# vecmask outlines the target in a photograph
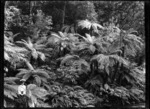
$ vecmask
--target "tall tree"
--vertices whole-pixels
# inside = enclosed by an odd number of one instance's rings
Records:
[[[63,8],[62,21],[62,26],[60,27],[63,27],[64,26],[65,18],[66,4],[67,1],[63,1],[65,2]]]

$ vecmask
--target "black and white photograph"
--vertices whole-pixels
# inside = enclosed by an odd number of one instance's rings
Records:
[[[71,107],[82,108],[92,107],[96,108],[107,107],[117,107],[113,109],[121,109],[122,106],[125,109],[141,109],[145,108],[146,100],[146,76],[145,37],[145,5],[144,1],[4,1],[4,33],[2,37],[4,37],[4,65],[3,72],[4,76],[3,89],[4,94],[3,101],[3,107],[8,108],[38,108],[36,107],[45,108],[67,108]]]

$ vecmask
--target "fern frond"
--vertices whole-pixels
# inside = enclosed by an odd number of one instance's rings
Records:
[[[44,77],[40,77],[41,81],[41,83],[42,83],[45,84],[43,83],[48,84],[48,82],[46,78]]]
[[[68,25],[64,25],[61,30],[67,33],[69,32],[70,26]]]
[[[4,59],[8,61],[10,61],[11,58],[10,57],[7,52],[4,51]]]
[[[66,25],[64,25],[61,30],[62,31],[67,33],[72,32],[70,33],[75,33],[75,31],[74,24],[70,25],[72,26]]]
[[[32,95],[36,97],[41,99],[49,93],[45,90],[45,89],[40,87],[36,87],[33,91],[32,89]]]
[[[17,97],[15,93],[5,90],[4,91],[4,96],[9,98],[13,100],[14,100],[14,97]]]
[[[81,25],[82,29],[85,28],[90,29],[91,27],[91,22],[90,22],[86,19],[87,20],[82,20],[78,22],[78,23],[79,28]]]
[[[16,77],[5,77],[4,80],[5,83],[10,84],[16,84],[16,81],[19,81],[20,79]]]
[[[21,78],[25,75],[31,73],[31,71],[29,70],[22,70],[24,71],[20,71],[17,75],[16,73],[16,77]]]
[[[47,72],[39,69],[37,69],[34,71],[36,75],[47,78],[49,78],[49,76]],[[33,74],[34,74],[34,73],[33,72]]]
[[[136,56],[137,51],[136,50],[132,44],[128,44],[128,46],[125,46],[125,55],[128,56]]]
[[[22,76],[22,75],[19,76],[23,78],[22,79],[28,80],[32,75],[31,71],[30,73],[27,73]]]
[[[99,80],[95,79],[93,79],[87,82],[86,83],[87,85],[89,82],[92,86],[101,85],[102,84]]]
[[[94,43],[96,39],[95,40],[95,36],[91,36],[88,34],[86,34],[87,40],[89,43],[93,44]]]
[[[83,65],[89,67],[89,63],[83,59],[78,59],[80,60],[77,60],[74,62],[80,65]]]
[[[68,39],[68,38],[65,33],[59,32],[59,34],[55,33],[52,33],[52,37],[53,36],[59,39],[60,40],[64,40]]]
[[[26,51],[26,49],[19,47],[18,47],[13,44],[10,44],[12,43],[8,41],[9,43],[7,44],[5,40],[4,44],[5,42],[4,49],[4,56],[5,60],[11,61],[18,60],[24,60],[25,59],[25,55],[24,54]]]
[[[114,59],[118,61],[120,63],[126,66],[129,66],[129,61],[128,61],[125,59],[117,55],[110,55],[109,57]]]
[[[54,44],[54,45],[60,42],[60,41],[59,37],[58,39],[56,35],[56,37],[54,36],[50,36],[52,37],[48,38],[48,40],[47,44]],[[54,33],[53,32],[53,34],[54,34]]]
[[[37,52],[39,56],[42,61],[45,61],[46,58],[44,53],[37,51],[39,52]]]
[[[16,85],[11,85],[4,83],[4,95],[9,98],[12,99],[14,99],[14,97],[17,97],[17,90],[18,86]]]
[[[36,86],[38,85],[33,84],[29,84],[27,87],[27,91],[28,91],[27,95],[31,100],[32,103],[38,104],[37,99],[41,99],[41,100],[45,99],[45,96],[48,95],[48,92],[43,88]]]
[[[45,42],[47,42],[47,37],[45,36],[40,38],[36,41],[36,43],[37,45],[42,44]]]
[[[59,60],[61,60],[61,65],[62,65],[71,60],[78,60],[79,58],[79,56],[77,55],[71,55],[69,54],[65,56],[58,59]]]
[[[90,22],[90,21],[86,19],[87,20],[82,20],[78,22],[78,26],[82,28],[82,29],[85,28],[89,29],[90,31],[91,28],[96,31],[99,29],[97,28],[104,29],[104,27],[99,24],[94,22]]]
[[[97,61],[99,65],[98,64],[99,67],[98,68],[102,70],[105,70],[108,75],[109,75],[110,71],[109,73],[110,69],[108,68],[112,68],[115,64],[116,66],[116,62],[119,62],[120,66],[122,63],[125,67],[129,67],[129,62],[125,59],[117,55],[109,55],[99,54],[94,56],[93,56],[91,60],[91,62],[96,60]]]
[[[69,91],[73,91],[74,90],[73,87],[72,87],[65,85],[64,88],[64,90]]]
[[[32,90],[36,88],[37,86],[34,84],[29,84],[28,86],[27,84],[27,89],[30,90]]]
[[[93,24],[92,22],[92,26],[94,30],[98,30],[98,28],[103,29],[105,28],[103,26],[99,24],[94,22]]]
[[[82,90],[84,88],[80,86],[74,86],[73,89],[76,90]]]
[[[46,46],[44,44],[40,44],[36,43],[32,46],[37,50],[43,50]]]
[[[38,86],[40,87],[41,83],[41,79],[38,75],[34,75],[34,78],[37,85]]]

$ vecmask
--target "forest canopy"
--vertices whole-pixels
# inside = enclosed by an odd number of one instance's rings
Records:
[[[144,2],[136,1],[5,1],[4,14],[4,92],[4,107],[82,107],[90,107],[113,106],[119,106],[134,105],[142,103],[145,103],[145,45],[144,16]]]

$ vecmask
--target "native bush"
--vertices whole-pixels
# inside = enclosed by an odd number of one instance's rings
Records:
[[[17,105],[22,105],[24,98],[19,98],[19,94],[17,90],[23,79],[26,87],[27,93],[25,94],[28,107],[82,107],[114,106],[118,105],[120,106],[131,105],[145,102],[145,72],[142,70],[145,69],[144,62],[145,56],[143,52],[145,47],[145,42],[134,28],[128,28],[126,29],[119,27],[113,19],[104,24],[100,23],[102,21],[97,19],[97,14],[94,7],[96,2],[76,2],[63,2],[63,7],[58,7],[62,2],[56,5],[56,2],[42,2],[30,1],[31,9],[22,9],[20,6],[22,2],[9,2],[5,8],[5,21],[4,44],[4,59],[5,63],[4,68],[4,107],[17,107]],[[71,22],[70,20],[72,15],[69,16],[69,8],[71,11],[71,6],[76,7],[80,12],[75,11],[70,14],[76,14],[75,21]],[[56,24],[62,25],[60,29],[55,28]],[[50,12],[47,11],[48,6],[52,6]],[[30,11],[30,15],[23,12],[28,10]],[[56,10],[58,15],[53,15]],[[54,18],[55,24],[53,25],[52,21]],[[59,17],[61,12],[64,16]],[[109,7],[112,4],[106,3]],[[108,15],[104,20],[108,20]],[[89,10],[80,10],[87,8]],[[43,9],[44,5],[47,9]],[[84,15],[80,15],[83,11]],[[54,13],[51,13],[53,9]],[[16,5],[12,4],[16,3]]]

